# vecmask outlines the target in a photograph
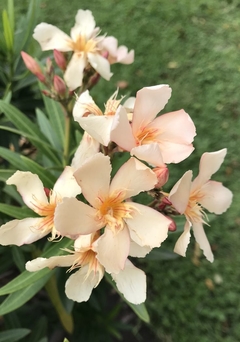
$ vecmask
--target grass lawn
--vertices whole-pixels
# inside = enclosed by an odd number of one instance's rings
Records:
[[[145,86],[160,84],[169,84],[173,90],[172,97],[164,110],[166,112],[184,108],[192,118],[197,128],[197,136],[194,142],[195,150],[191,157],[180,164],[170,166],[170,179],[165,190],[170,190],[172,185],[189,169],[193,169],[196,175],[199,159],[204,152],[215,151],[226,147],[228,152],[225,162],[214,179],[221,181],[234,192],[234,200],[232,206],[225,214],[213,220],[210,227],[205,227],[216,259],[212,265],[206,261],[195,245],[193,237],[186,258],[179,258],[172,260],[155,260],[143,261],[141,265],[148,275],[148,297],[147,304],[151,317],[151,329],[157,342],[233,342],[240,341],[240,170],[240,40],[240,5],[238,0],[141,0],[122,0],[88,1],[42,0],[39,12],[39,22],[43,21],[56,25],[68,33],[74,22],[74,16],[79,8],[92,10],[98,26],[105,32],[118,38],[120,43],[135,51],[135,61],[131,66],[116,65],[112,67],[114,74],[110,83],[102,79],[92,93],[97,103],[104,103],[115,90],[119,81],[126,81],[128,85],[121,93],[135,95],[136,91]],[[26,12],[28,1],[15,1],[18,14]],[[146,341],[141,335],[140,326],[136,326],[131,341]],[[173,248],[178,235],[174,233],[168,242],[163,244],[163,248]],[[4,6],[4,1],[0,2],[0,12]]]

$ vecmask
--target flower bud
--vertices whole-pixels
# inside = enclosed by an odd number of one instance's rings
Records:
[[[46,73],[50,76],[52,76],[53,70],[52,60],[48,57],[46,61]]]
[[[57,75],[55,75],[53,79],[53,82],[54,88],[57,94],[60,95],[60,96],[65,95],[66,91],[66,87],[65,83],[63,79]]]
[[[155,186],[155,188],[159,188],[163,186],[168,180],[169,175],[169,171],[167,167],[167,166],[164,165],[164,166],[154,168],[153,170],[157,177],[158,181],[158,182]]]
[[[170,217],[168,216],[164,216],[166,217],[171,221],[170,226],[169,224],[168,231],[169,231],[173,232],[177,230],[177,226],[175,221]]]
[[[62,52],[55,49],[54,48],[53,54],[54,52],[54,58],[56,63],[59,67],[61,69],[65,71],[66,69],[67,64],[66,59],[63,53]]]
[[[21,51],[21,55],[25,65],[30,72],[37,76],[37,77],[40,81],[44,83],[45,81],[45,77],[42,72],[40,67],[36,61],[29,55],[23,51]]]

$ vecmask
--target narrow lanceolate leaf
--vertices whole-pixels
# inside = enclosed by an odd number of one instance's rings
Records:
[[[8,0],[8,13],[9,21],[12,33],[14,33],[14,28],[15,30],[14,23],[15,25],[14,14],[14,1],[12,0]]]
[[[27,116],[20,111],[15,107],[10,104],[7,103],[2,100],[0,100],[0,112],[3,112],[9,120],[13,123],[15,127],[26,134],[28,134],[32,136],[36,136],[37,138],[41,140],[46,141],[45,137],[41,132],[36,124],[34,124],[31,120],[27,118]]]
[[[37,272],[31,272],[25,271],[22,273],[17,277],[1,288],[0,289],[0,295],[4,295],[12,293],[27,287],[28,286],[40,279],[47,274],[53,271],[48,268],[44,268],[44,269]],[[53,243],[51,247],[40,256],[43,257],[48,258],[52,256],[57,256],[66,254],[66,252],[62,250],[64,249],[62,248],[70,248],[73,246],[74,242],[69,239],[65,238],[61,240],[61,241]]]
[[[14,329],[8,330],[4,332],[0,332],[0,342],[15,342],[20,340],[26,336],[31,332],[29,329],[25,329],[19,328],[18,329]]]
[[[29,134],[14,128],[5,126],[0,126],[0,130],[4,130],[9,131],[13,133],[15,133],[25,137],[37,148],[51,161],[52,161],[54,165],[61,165],[61,163],[56,154],[57,154],[57,151],[53,149],[51,145],[45,141],[44,141],[40,139],[36,136],[33,136]]]
[[[0,315],[4,315],[15,310],[23,305],[35,295],[46,283],[49,279],[51,275],[50,272],[43,277],[37,281],[26,287],[9,295],[3,302],[0,306]]]
[[[10,205],[2,203],[0,203],[0,212],[4,213],[4,214],[8,215],[12,218],[19,219],[19,220],[23,219],[27,217],[32,217],[36,216],[34,212],[28,208],[23,208]]]
[[[16,170],[10,170],[0,169],[0,181],[6,182],[6,180],[12,176],[15,171]]]
[[[14,167],[19,170],[26,171],[26,168],[22,160],[21,159],[21,155],[18,153],[12,151],[6,148],[2,147],[0,147],[0,157],[1,157],[7,161]]]
[[[133,304],[126,300],[122,293],[120,293],[115,284],[109,275],[105,273],[105,277],[109,284],[111,284],[111,285],[121,297],[132,309],[140,319],[147,323],[151,322],[150,321],[150,318],[148,312],[144,303],[136,305],[137,304]]]
[[[6,10],[3,10],[2,15],[3,27],[3,31],[6,44],[7,48],[9,51],[13,51],[13,33],[11,29],[11,25],[9,20],[8,15]]]

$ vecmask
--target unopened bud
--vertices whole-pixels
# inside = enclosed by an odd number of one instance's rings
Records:
[[[66,59],[63,53],[62,52],[55,49],[54,48],[53,54],[54,52],[54,58],[56,63],[59,67],[61,69],[65,71],[66,69],[67,64]]]
[[[55,75],[53,81],[54,88],[57,94],[61,96],[64,95],[65,95],[66,91],[66,87],[65,83],[63,79],[57,75]]]
[[[89,84],[89,88],[91,88],[97,84],[100,78],[100,74],[99,73],[95,73],[90,79]]]
[[[47,197],[49,197],[50,193],[50,189],[45,187],[44,186],[44,191]]]
[[[166,197],[163,197],[160,204],[159,203],[158,210],[160,211],[165,209],[167,205],[168,206],[171,206],[172,204],[170,200]]]
[[[173,232],[177,230],[177,226],[175,221],[170,217],[168,216],[164,216],[167,217],[171,222],[168,228],[169,231]]]
[[[53,67],[52,60],[48,57],[46,61],[46,73],[50,76],[52,75],[53,71]]]
[[[42,92],[41,90],[42,94],[50,98],[53,98],[53,95],[51,94],[52,93],[46,90],[42,90]]]
[[[29,55],[23,51],[21,51],[21,55],[23,59],[24,63],[28,70],[38,77],[38,79],[42,82],[46,81],[45,80],[45,77],[42,72],[40,67],[36,61]]]
[[[155,184],[155,188],[159,188],[163,186],[168,180],[169,176],[169,171],[167,167],[168,166],[165,166],[161,167],[157,167],[153,169],[153,170],[157,177],[158,181],[156,185]]]

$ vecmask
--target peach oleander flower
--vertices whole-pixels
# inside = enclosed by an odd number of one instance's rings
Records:
[[[153,209],[143,205],[125,200],[142,192],[152,189],[157,182],[155,174],[145,165],[136,159],[131,157],[125,164],[123,164],[110,183],[111,167],[110,158],[98,152],[73,174],[82,190],[82,193],[90,205],[84,203],[73,198],[65,199],[58,207],[55,213],[55,225],[62,236],[67,236],[75,239],[79,236],[93,233],[104,228],[104,232],[94,244],[94,250],[97,254],[97,258],[104,267],[108,273],[113,273],[117,274],[124,269],[127,257],[131,253],[130,246],[134,250],[133,255],[137,256],[139,250],[142,257],[141,247],[149,249],[160,246],[162,242],[166,239],[170,222],[165,216]]]
[[[17,171],[5,182],[9,185],[16,185],[17,189],[26,205],[41,217],[27,218],[20,220],[15,219],[1,226],[0,231],[0,245],[9,245],[11,244],[20,246],[24,244],[29,244],[40,239],[45,236],[51,233],[51,241],[60,236],[54,225],[54,216],[56,208],[63,198],[64,197],[74,197],[82,192],[73,175],[74,170],[69,166],[67,166],[56,182],[52,190],[48,191],[50,196],[47,196],[45,189],[38,175],[28,172]]]
[[[130,125],[127,115],[126,110],[120,105],[115,115],[111,133],[111,140],[115,142],[118,146],[127,151],[130,151],[133,156],[143,146],[150,145],[153,143],[158,143],[164,163],[177,163],[188,157],[194,149],[192,145],[193,138],[196,134],[194,124],[189,116],[183,109],[165,114],[156,117],[158,113],[162,110],[167,103],[171,95],[171,88],[167,85],[158,85],[150,87],[145,87],[138,91],[133,111],[132,123]],[[144,154],[141,150],[142,160],[144,160]],[[146,151],[145,155],[147,159],[148,152]],[[158,165],[158,160],[156,160],[155,165]]]
[[[65,287],[66,294],[68,298],[78,302],[87,301],[92,293],[93,288],[97,287],[104,275],[105,270],[96,257],[96,253],[93,248],[93,244],[99,237],[100,231],[87,235],[83,235],[76,239],[74,243],[74,251],[66,249],[66,251],[70,254],[62,256],[53,256],[48,259],[40,257],[26,263],[26,269],[31,272],[37,271],[47,267],[51,269],[58,266],[63,267],[70,267],[69,272],[75,269],[79,269],[68,278]],[[144,272],[137,268],[127,259],[125,265],[124,269],[117,274],[111,274],[119,290],[130,303],[139,304],[145,301],[146,297],[146,276]]]
[[[129,64],[133,63],[134,59],[134,50],[128,51],[127,47],[122,45],[118,47],[118,41],[115,37],[111,36],[108,36],[103,39],[100,43],[100,44],[104,51],[107,51],[108,55],[108,59],[110,63],[110,64],[119,63],[125,64]]]
[[[99,44],[104,38],[99,36],[98,35],[100,31],[98,27],[95,27],[95,21],[91,11],[87,10],[78,10],[75,20],[75,24],[71,31],[70,36],[69,36],[55,26],[45,23],[41,23],[35,27],[33,36],[39,43],[43,51],[55,49],[62,52],[72,51],[73,54],[64,74],[64,78],[70,90],[73,90],[82,85],[83,73],[85,68],[89,63],[101,76],[107,80],[111,78],[112,74],[110,71],[110,63],[106,58],[102,56]]]
[[[210,213],[221,214],[228,209],[232,201],[232,192],[221,184],[223,183],[210,180],[211,176],[219,169],[223,161],[227,151],[226,148],[218,151],[209,153],[207,152],[202,155],[199,167],[199,173],[192,183],[192,171],[187,171],[179,181],[174,186],[170,192],[168,198],[180,214],[184,214],[187,221],[184,228],[184,231],[179,238],[175,246],[174,251],[180,255],[185,256],[187,247],[190,240],[190,229],[192,227],[195,238],[207,259],[211,262],[213,262],[214,257],[209,243],[204,231],[203,224],[206,224],[207,216],[203,209],[206,208]]]
[[[74,106],[73,110],[73,114],[74,120],[78,122],[83,129],[87,132],[95,139],[100,143],[107,147],[110,141],[110,134],[114,116],[119,105],[122,99],[116,100],[118,91],[114,92],[114,93],[108,100],[105,105],[105,110],[103,113],[101,110],[95,103],[87,90],[79,96]]]

